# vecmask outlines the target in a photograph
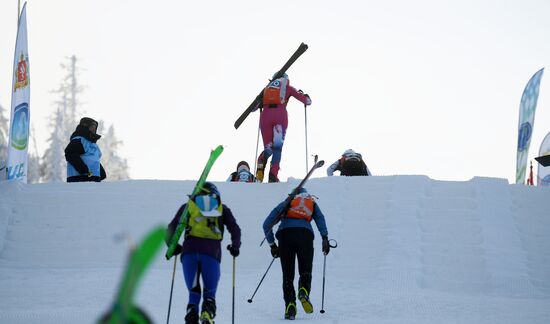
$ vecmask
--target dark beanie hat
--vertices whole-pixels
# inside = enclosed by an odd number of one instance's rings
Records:
[[[245,165],[247,169],[250,170],[250,168],[247,162],[246,161],[243,161],[239,162],[237,166],[237,170],[239,171],[240,167],[244,165],[244,167]]]
[[[80,119],[79,125],[89,128],[87,127],[89,127],[95,124],[97,128],[98,124],[98,122],[91,118],[87,117],[84,117]]]

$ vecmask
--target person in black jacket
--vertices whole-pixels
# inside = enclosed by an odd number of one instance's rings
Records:
[[[242,161],[238,163],[236,171],[230,174],[229,178],[226,180],[229,182],[256,182],[256,179],[254,175],[250,172],[250,168],[247,162],[246,161]]]
[[[65,149],[65,156],[67,163],[67,182],[88,182],[86,181],[100,182],[106,178],[106,173],[100,162],[101,156],[101,151],[96,142],[102,137],[96,133],[98,126],[98,122],[93,119],[88,117],[84,117],[80,121],[75,130],[71,136],[70,142]]]
[[[356,152],[351,149],[347,149],[342,155],[340,159],[336,161],[327,168],[327,176],[333,176],[334,171],[340,171],[340,176],[370,176],[372,175],[370,171],[364,161],[361,154]]]

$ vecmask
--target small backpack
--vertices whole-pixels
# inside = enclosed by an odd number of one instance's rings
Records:
[[[300,219],[304,219],[309,222],[311,222],[314,209],[315,202],[314,197],[310,195],[306,192],[297,195],[291,200],[289,208],[287,212],[287,217],[290,218]]]
[[[188,235],[196,237],[218,240],[222,240],[223,236],[222,212],[223,207],[220,201],[217,205],[218,206],[206,204],[206,209],[204,203],[201,201],[196,202],[191,199],[188,202],[188,210],[189,214],[188,223],[186,231],[186,236]],[[198,196],[194,199],[202,199],[209,196]]]
[[[358,154],[351,154],[343,156],[340,160],[340,165],[341,175],[346,176],[354,176],[367,175],[365,171],[364,164],[360,155]]]
[[[286,100],[286,90],[288,83],[288,79],[283,77],[271,81],[264,89],[263,94],[263,105],[275,105],[284,104]]]

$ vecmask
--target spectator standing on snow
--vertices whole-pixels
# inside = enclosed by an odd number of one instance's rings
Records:
[[[100,149],[96,142],[102,137],[97,134],[98,122],[93,119],[88,117],[84,117],[80,121],[70,138],[70,142],[65,149],[65,156],[67,163],[67,182],[85,182],[89,181],[96,182],[100,182],[106,178],[106,173],[100,162],[102,154]]]

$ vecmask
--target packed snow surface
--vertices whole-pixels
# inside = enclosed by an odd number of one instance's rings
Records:
[[[320,315],[324,260],[317,231],[311,298],[316,312],[306,315],[298,305],[297,322],[331,323],[550,323],[550,189],[512,185],[503,179],[477,178],[464,182],[435,181],[425,176],[385,176],[381,177],[336,177],[311,179],[306,188],[317,197],[326,218],[330,238],[337,240],[339,246],[326,257],[324,313]],[[192,190],[195,181],[134,180],[118,182],[66,184],[58,183],[27,185],[13,182],[0,184],[0,323],[93,323],[111,304],[125,265],[130,242],[139,242],[148,231],[158,224],[165,226]],[[284,314],[280,265],[278,259],[270,270],[251,303],[247,303],[272,259],[267,245],[258,246],[264,236],[260,226],[272,208],[286,197],[299,179],[290,179],[287,183],[257,184],[216,182],[222,194],[223,202],[231,208],[243,232],[241,255],[236,258],[235,323],[282,323]],[[165,260],[163,248],[144,276],[135,300],[158,324],[166,321],[173,263]],[[217,323],[230,323],[232,306],[232,257],[224,250],[221,279],[217,295]],[[169,323],[183,323],[187,298],[179,261]],[[228,232],[222,246],[229,243]]]

